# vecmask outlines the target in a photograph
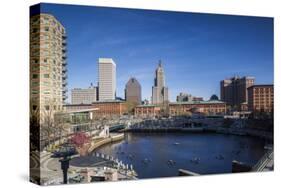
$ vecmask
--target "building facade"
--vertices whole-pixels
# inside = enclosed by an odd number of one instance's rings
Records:
[[[98,100],[100,101],[111,100],[115,100],[116,94],[116,65],[112,58],[99,58],[98,63]]]
[[[149,105],[139,105],[135,107],[134,113],[136,117],[147,118],[152,118],[160,115],[161,109],[161,108],[155,105],[149,104],[151,105],[147,104]]]
[[[163,69],[161,61],[159,61],[159,64],[155,72],[154,86],[152,88],[152,104],[162,104],[169,101],[168,91],[168,87],[165,86],[165,78],[164,69]]]
[[[99,101],[92,103],[92,107],[97,109],[99,109],[94,112],[94,116],[99,117],[118,117],[124,115],[126,112],[127,114],[127,106],[125,102],[123,101],[114,100],[112,101]]]
[[[182,92],[177,96],[177,100],[176,98],[177,102],[182,102],[193,101],[193,96],[187,93],[182,93]]]
[[[86,110],[95,109],[93,112],[93,116],[96,117],[100,118],[107,117],[117,117],[122,116],[122,115],[127,113],[127,106],[125,102],[123,101],[113,100],[111,101],[98,101],[94,102],[91,104],[70,104],[64,105],[66,110],[66,111],[70,112],[75,111],[81,111]]]
[[[254,85],[248,88],[248,109],[249,111],[258,112],[267,112],[272,113],[274,108],[274,89],[273,85]]]
[[[97,87],[94,87],[92,84],[90,87],[86,89],[76,88],[72,89],[71,92],[71,103],[74,104],[90,104],[97,101]]]
[[[193,113],[202,113],[210,115],[216,115],[220,114],[221,115],[225,114],[227,109],[226,107],[226,103],[221,101],[193,101],[191,102],[183,102],[169,103],[169,115],[172,116],[187,115]]]
[[[137,79],[132,77],[133,78],[130,78],[126,85],[125,90],[125,99],[127,102],[131,102],[137,104],[141,104],[141,86],[139,82],[138,83]]]
[[[84,110],[91,109],[93,108],[91,104],[65,104],[64,107],[67,112],[73,111]]]
[[[63,104],[67,97],[66,93],[67,91],[67,83],[66,40],[66,32],[63,26],[53,15],[47,14],[37,14],[30,17],[30,110],[38,110],[40,113],[40,123],[44,122],[45,114],[52,116],[55,112],[63,110]]]
[[[254,85],[255,78],[253,77],[243,77],[241,78],[236,76],[232,78],[223,80],[220,83],[221,100],[225,102],[229,105],[233,107],[239,108],[239,107],[243,102],[247,102],[247,94],[248,96],[247,88],[248,88],[253,85]]]
[[[198,101],[196,102],[200,101],[204,101],[203,97],[194,97],[193,96],[192,101],[196,101],[194,102]]]

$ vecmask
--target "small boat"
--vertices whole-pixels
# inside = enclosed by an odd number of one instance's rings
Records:
[[[149,159],[146,158],[142,160],[142,163],[147,164],[150,162]]]
[[[175,165],[176,163],[176,162],[172,160],[168,160],[167,163],[169,165]]]
[[[126,157],[131,160],[135,157],[134,156],[130,154],[131,155],[129,155]]]
[[[196,157],[194,157],[194,158],[189,161],[193,163],[195,164],[198,164],[200,160],[200,158]]]
[[[224,158],[222,155],[218,155],[217,157],[216,155],[216,159],[221,160],[225,159]]]
[[[181,143],[175,142],[174,145],[179,145]]]

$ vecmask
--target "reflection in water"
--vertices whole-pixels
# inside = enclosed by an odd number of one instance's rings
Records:
[[[96,151],[116,157],[126,163],[133,165],[140,178],[165,177],[178,175],[178,168],[186,169],[201,174],[224,173],[231,172],[232,160],[237,160],[251,165],[255,164],[264,153],[264,141],[257,138],[217,134],[207,134],[167,133],[127,133],[123,141],[105,145]]]

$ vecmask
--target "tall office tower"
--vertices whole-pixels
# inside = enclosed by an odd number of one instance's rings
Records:
[[[95,87],[91,84],[92,85],[88,88],[84,89],[79,88],[75,88],[71,90],[71,103],[74,104],[92,104],[92,103],[97,101],[97,87]]]
[[[141,87],[140,83],[135,79],[137,78],[132,78],[134,77],[130,78],[126,85],[125,92],[125,97],[126,101],[131,102],[138,104],[141,104]]]
[[[57,111],[62,111],[64,102],[67,98],[66,93],[67,92],[66,85],[67,73],[66,64],[67,66],[66,57],[66,34],[65,29],[61,23],[52,15],[48,14],[37,14],[30,17],[30,104],[31,110],[39,110],[40,114],[40,123],[44,121],[45,114],[52,114]]]
[[[152,88],[152,104],[163,104],[163,103],[168,101],[168,89],[169,88],[165,87],[165,80],[164,69],[163,69],[161,61],[159,61],[159,64],[155,72],[154,86]]]
[[[99,101],[111,100],[115,100],[116,96],[116,65],[114,61],[110,58],[99,58],[98,67],[98,91],[98,95]]]
[[[255,78],[253,77],[242,77],[242,78],[235,76],[235,77],[228,79],[222,80],[220,83],[221,100],[225,102],[233,107],[239,107],[243,102],[247,102],[247,88],[248,88],[253,85],[254,85]]]

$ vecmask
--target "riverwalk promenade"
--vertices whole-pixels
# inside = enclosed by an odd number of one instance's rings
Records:
[[[88,151],[89,154],[86,156],[74,155],[70,161],[70,166],[68,171],[68,175],[69,181],[76,181],[82,183],[93,181],[86,175],[90,173],[93,177],[97,176],[102,177],[108,177],[108,173],[115,174],[116,178],[111,181],[118,180],[125,180],[136,179],[137,174],[134,170],[132,165],[126,164],[119,160],[107,155],[100,153],[93,152],[99,147],[113,142],[119,141],[124,139],[124,133],[111,133],[109,137],[107,137],[92,141],[91,146]],[[63,176],[60,163],[58,158],[52,157],[52,153],[47,151],[37,152],[33,151],[35,152],[31,152],[30,160],[30,164],[31,174],[38,174],[42,185],[62,184],[63,180]],[[84,162],[87,161],[87,163]]]

